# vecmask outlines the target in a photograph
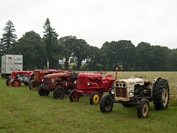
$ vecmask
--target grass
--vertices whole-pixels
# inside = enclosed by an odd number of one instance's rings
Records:
[[[138,73],[139,74],[145,74],[150,81],[158,76],[165,78],[169,81],[170,87],[170,101],[169,106],[167,110],[156,111],[153,106],[153,103],[150,103],[150,108],[149,117],[142,119],[137,119],[137,106],[126,108],[119,104],[115,103],[113,109],[111,113],[105,114],[100,112],[99,105],[89,105],[89,96],[82,96],[78,102],[71,103],[69,99],[67,94],[64,99],[60,100],[54,99],[51,92],[48,97],[40,97],[37,91],[30,91],[27,86],[23,85],[23,83],[21,87],[15,88],[11,86],[5,86],[5,79],[0,79],[0,133],[66,133],[70,132],[75,133],[135,133],[139,132],[148,133],[167,133],[175,133],[177,130],[176,122],[177,124],[177,101],[176,97],[177,93],[177,72],[118,72],[118,78],[127,78]]]

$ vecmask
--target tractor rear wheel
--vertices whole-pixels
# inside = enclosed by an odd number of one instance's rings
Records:
[[[9,86],[11,86],[12,85],[10,81],[12,79],[7,79],[6,81],[6,85]]]
[[[144,118],[148,116],[149,110],[149,103],[148,99],[144,98],[142,99],[141,99],[139,103],[137,108],[137,112],[138,118]]]
[[[79,95],[76,91],[77,90],[72,90],[69,95],[70,102],[75,102],[79,101],[80,96]]]
[[[29,89],[32,90],[37,90],[39,86],[38,87],[38,83],[34,80],[31,80],[29,83]]]
[[[48,96],[50,92],[49,90],[43,87],[43,84],[41,84],[38,89],[38,92],[40,96]]]
[[[63,87],[59,86],[58,87],[54,89],[53,93],[53,97],[56,99],[63,99],[65,95],[65,91]]]
[[[14,87],[18,87],[21,86],[21,82],[17,79],[15,79],[12,83],[13,88]]]
[[[90,97],[90,103],[91,105],[95,105],[99,103],[100,99],[100,95],[96,92],[93,92]]]
[[[101,98],[100,103],[100,110],[102,113],[106,113],[111,112],[113,107],[113,102],[109,99],[111,99],[111,96],[107,94],[108,95],[105,95]]]
[[[167,80],[159,78],[161,79],[157,80],[153,89],[153,98],[154,106],[156,110],[159,110],[168,108],[169,98],[169,85]]]

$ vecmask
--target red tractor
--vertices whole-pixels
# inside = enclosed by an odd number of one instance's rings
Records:
[[[76,88],[77,73],[68,71],[64,71],[63,73],[57,73],[45,75],[44,78],[43,83],[39,86],[38,91],[39,95],[42,96],[48,96],[50,92],[53,92],[53,97],[56,99],[63,99],[65,95],[65,94],[69,94],[71,90],[74,90],[72,89]]]
[[[108,75],[103,78],[101,73],[79,73],[77,79],[77,89],[75,89],[70,92],[69,97],[70,101],[73,102],[79,101],[80,96],[83,95],[90,95],[90,103],[91,105],[96,104],[98,104],[103,93],[104,92],[108,92],[108,91],[112,85],[115,80],[113,79],[113,75]]]
[[[39,86],[43,83],[43,79],[45,75],[54,73],[63,72],[62,70],[50,69],[43,69],[45,70],[41,69],[38,69],[34,70],[34,79],[29,82],[29,89],[32,90],[37,90]]]
[[[12,85],[13,87],[17,87],[21,86],[21,83],[24,83],[25,85],[29,85],[28,84],[33,78],[34,72],[32,71],[24,71],[14,70],[11,72],[11,76],[6,80],[6,85],[8,86]]]

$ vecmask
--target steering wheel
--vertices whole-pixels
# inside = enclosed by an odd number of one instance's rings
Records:
[[[140,78],[146,78],[146,75],[142,74],[136,74],[135,77]]]

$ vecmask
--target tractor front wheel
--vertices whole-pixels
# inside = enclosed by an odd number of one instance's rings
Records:
[[[76,91],[77,90],[72,90],[69,95],[70,102],[75,102],[79,101],[80,96],[79,95]]]
[[[43,88],[43,85],[41,84],[38,89],[38,92],[40,96],[48,96],[50,92],[48,89]]]
[[[6,81],[6,85],[9,86],[11,86],[12,85],[10,81],[12,79],[7,79]]]
[[[34,80],[31,80],[29,83],[29,89],[32,90],[37,90],[39,86],[38,87],[38,83]]]
[[[63,87],[59,86],[60,87],[55,88],[53,92],[53,97],[56,99],[63,99],[65,95],[65,91]]]
[[[144,98],[142,99],[141,99],[139,103],[137,108],[137,112],[138,118],[144,118],[148,116],[149,110],[149,103],[148,99]]]
[[[91,105],[95,105],[99,103],[100,99],[100,95],[96,92],[93,92],[90,97],[90,103]]]
[[[100,101],[100,110],[102,113],[106,113],[111,112],[113,107],[113,102],[109,99],[111,99],[111,96],[107,94],[103,96]]]
[[[21,86],[21,82],[19,80],[15,79],[12,83],[13,88],[14,87],[18,87]]]

